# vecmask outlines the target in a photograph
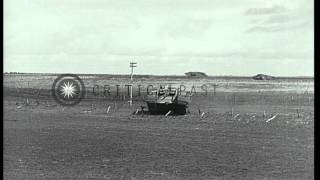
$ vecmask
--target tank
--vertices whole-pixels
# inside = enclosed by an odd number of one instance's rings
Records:
[[[157,91],[153,92],[154,95],[148,98],[146,101],[150,115],[151,114],[157,115],[162,114],[167,114],[170,110],[170,114],[179,115],[183,115],[187,114],[188,102],[183,100],[179,100],[179,94],[177,89],[171,88],[164,88],[160,87]]]

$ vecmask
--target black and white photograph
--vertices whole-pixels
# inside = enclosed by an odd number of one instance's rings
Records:
[[[314,180],[314,2],[308,0],[96,0],[3,0],[3,179],[8,180],[199,180]]]

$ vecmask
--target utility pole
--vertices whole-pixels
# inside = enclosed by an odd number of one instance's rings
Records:
[[[133,93],[132,89],[133,83],[133,68],[138,66],[135,65],[138,63],[134,62],[130,62],[131,72],[130,78],[131,82],[130,91],[130,99],[129,103],[130,101],[130,106],[132,106],[132,99]]]

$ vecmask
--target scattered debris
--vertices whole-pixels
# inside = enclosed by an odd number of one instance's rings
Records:
[[[29,104],[29,99],[27,97],[26,100],[25,105],[28,106]]]
[[[170,110],[164,115],[167,116],[171,113],[171,110]]]
[[[89,110],[85,110],[82,112],[87,113],[91,113],[93,111]]]
[[[239,114],[235,115],[232,119],[235,119],[239,116],[241,115]]]
[[[270,118],[266,120],[267,123],[276,118],[279,114],[277,112],[277,114]]]
[[[110,108],[110,107],[109,105],[106,111],[108,112],[106,112],[108,115]]]

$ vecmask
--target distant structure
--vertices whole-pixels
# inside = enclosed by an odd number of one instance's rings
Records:
[[[22,74],[24,73],[16,72],[6,72],[3,74]]]
[[[188,72],[184,74],[187,76],[190,77],[208,77],[205,73],[201,72]]]
[[[254,80],[274,80],[275,78],[275,77],[267,75],[262,74],[258,74],[252,77]]]

